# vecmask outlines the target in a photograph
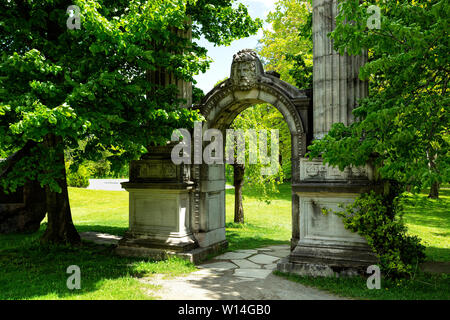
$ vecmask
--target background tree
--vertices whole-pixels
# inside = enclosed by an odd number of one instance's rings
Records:
[[[258,52],[264,63],[266,70],[273,70],[281,74],[281,79],[301,89],[312,88],[312,67],[313,63],[312,48],[312,10],[311,1],[289,0],[279,0],[275,5],[275,10],[269,13],[266,20],[271,26],[263,31],[263,37],[259,42]]]
[[[113,170],[146,152],[146,147],[167,142],[174,128],[189,127],[201,117],[194,111],[179,108],[180,101],[176,87],[150,83],[149,73],[161,69],[184,81],[193,81],[193,75],[206,70],[209,65],[206,50],[194,42],[203,34],[207,40],[219,45],[228,44],[233,40],[256,33],[261,25],[260,21],[251,19],[245,6],[232,0],[153,0],[149,1],[125,0],[41,0],[17,1],[1,0],[0,15],[0,149],[9,154],[20,148],[29,140],[38,142],[31,155],[19,161],[1,183],[4,190],[14,190],[28,180],[38,180],[46,187],[47,199],[48,225],[42,241],[76,243],[81,240],[71,220],[64,161],[64,150],[71,147],[74,163],[83,159],[97,161],[107,150]],[[67,7],[74,4],[81,8],[81,30],[67,30]],[[183,35],[192,27],[193,43]],[[79,141],[86,142],[81,148]]]
[[[261,153],[257,158],[257,164],[249,164],[249,151],[252,148],[257,151],[257,145],[249,145],[253,142],[248,133],[245,136],[246,144],[245,153],[246,165],[243,169],[245,172],[244,186],[252,189],[260,198],[260,200],[269,201],[271,195],[278,192],[277,185],[283,183],[287,176],[289,180],[291,173],[291,151],[290,147],[291,139],[290,132],[281,113],[273,107],[267,104],[253,106],[248,108],[239,114],[233,122],[231,128],[235,130],[243,130],[244,132],[251,129],[256,131],[256,143],[258,143],[260,131],[264,129],[267,133],[268,158],[272,156],[271,144],[274,137],[270,134],[270,130],[278,130],[279,138],[279,155],[282,160],[276,174],[272,175],[261,175],[261,169],[268,166],[261,162]],[[233,170],[237,170],[231,165],[227,165],[227,181],[236,175]],[[239,193],[241,189],[235,190],[235,198],[243,199]],[[229,141],[227,136],[227,148],[230,148]]]
[[[424,187],[431,187],[430,197],[437,198],[439,184],[450,181],[449,132],[449,96],[448,87],[450,66],[448,53],[449,43],[448,31],[450,7],[447,1],[432,0],[428,1],[374,1],[342,0],[340,4],[340,9],[336,28],[331,35],[336,49],[342,53],[359,54],[364,50],[369,50],[369,62],[360,70],[360,78],[370,81],[370,97],[359,102],[359,107],[353,111],[357,121],[348,127],[337,123],[324,139],[315,142],[311,149],[311,156],[322,156],[325,162],[344,168],[349,165],[362,165],[370,161],[376,166],[382,178],[395,180],[405,185],[413,186],[417,190]],[[381,10],[381,29],[369,28],[367,22],[371,15],[366,8],[370,5],[377,5]]]

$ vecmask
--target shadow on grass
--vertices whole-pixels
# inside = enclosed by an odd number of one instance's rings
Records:
[[[291,184],[287,182],[280,185],[278,187],[279,192],[277,193],[270,193],[270,200],[284,200],[291,201],[292,197],[291,190]],[[261,198],[261,190],[252,188],[252,187],[244,185],[243,192],[244,202],[246,197],[257,199]],[[229,196],[234,196],[236,190],[232,189],[227,189],[226,191],[226,195]]]
[[[289,244],[289,241],[272,239],[266,235],[267,229],[262,227],[255,226],[250,224],[241,225],[230,222],[226,224],[226,237],[228,241],[229,245],[229,250],[248,249],[253,249],[260,248],[265,246],[276,245]],[[242,228],[246,230],[246,232],[242,232]]]
[[[112,235],[123,236],[128,229],[127,227],[118,227],[99,225],[76,225],[76,228],[78,232],[92,232],[107,233]]]
[[[413,196],[409,196],[404,200],[405,208],[405,220],[409,223],[429,227],[450,229],[450,202],[447,198],[435,200],[428,199],[426,196],[420,195],[415,195]]]
[[[427,258],[426,261],[439,261],[441,262],[446,261],[450,261],[450,248],[440,248],[426,245],[426,254]]]
[[[39,232],[29,235],[0,235],[0,299],[105,299],[147,299],[152,298],[144,293],[144,285],[132,278],[157,273],[170,273],[174,270],[180,273],[192,271],[193,266],[180,260],[174,261],[157,262],[147,259],[138,259],[118,257],[113,252],[114,246],[100,246],[86,242],[77,247],[49,245],[41,245],[38,240],[46,228],[42,226]],[[66,283],[70,274],[65,273],[70,265],[79,265],[81,272],[81,290],[69,290]],[[78,227],[78,231],[109,231],[116,234],[122,232],[122,228],[98,228],[99,226]]]
[[[275,275],[312,287],[325,290],[331,293],[346,297],[360,299],[383,300],[433,300],[450,299],[450,277],[443,275],[433,275],[420,272],[415,275],[414,279],[404,279],[397,281],[385,278],[381,278],[381,289],[377,290],[369,290],[367,287],[367,277],[307,277],[295,275],[291,275],[275,271]]]

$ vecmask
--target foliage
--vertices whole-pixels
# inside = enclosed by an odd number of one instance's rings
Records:
[[[98,161],[106,150],[112,155],[109,159],[114,169],[146,152],[146,146],[167,142],[174,128],[192,127],[193,122],[202,118],[194,110],[178,108],[180,101],[176,87],[154,84],[148,81],[149,72],[162,69],[185,81],[192,81],[194,75],[205,70],[210,65],[205,50],[195,42],[203,34],[210,41],[216,44],[229,44],[232,40],[255,33],[261,25],[260,20],[251,20],[244,5],[233,6],[233,0],[155,0],[149,1],[125,0],[106,1],[79,0],[13,1],[1,0],[0,15],[0,149],[8,153],[20,147],[28,140],[40,142],[48,135],[55,135],[64,138],[64,146],[77,151],[73,155],[74,162],[79,162],[83,159]],[[59,191],[54,178],[61,175],[62,168],[55,174],[49,171],[59,152],[47,152],[36,150],[35,155],[38,165],[24,172],[22,167],[8,177],[6,184],[14,185],[25,174],[32,178],[38,177],[43,184],[51,185],[52,190]],[[68,17],[65,9],[74,4],[81,8],[81,30],[69,30],[66,25]],[[182,36],[192,25],[193,42]],[[78,144],[81,140],[86,142],[81,151]]]
[[[313,157],[322,156],[325,162],[343,168],[349,165],[362,165],[372,160],[382,178],[398,181],[416,188],[411,191],[417,191],[437,183],[444,183],[450,181],[449,120],[448,106],[450,101],[448,88],[449,74],[449,6],[447,1],[434,0],[426,1],[376,1],[342,0],[335,30],[331,34],[336,49],[342,53],[359,54],[364,50],[369,51],[369,62],[360,70],[360,79],[369,80],[371,89],[369,97],[361,101],[353,113],[357,121],[351,125],[335,124],[327,136],[321,140],[316,140],[310,150]],[[366,8],[370,5],[378,5],[381,10],[381,29],[368,29],[367,22],[369,15]]]
[[[201,103],[202,100],[205,96],[205,94],[202,89],[199,88],[195,86],[192,87],[193,91],[192,96],[193,104],[197,104]]]
[[[376,255],[379,261],[380,266],[385,275],[389,277],[395,278],[407,275],[411,275],[417,270],[418,266],[425,258],[424,247],[420,242],[421,240],[416,236],[407,235],[407,229],[403,220],[403,209],[399,197],[386,196],[377,194],[373,191],[368,194],[363,194],[358,197],[353,204],[347,206],[344,211],[336,211],[333,213],[343,218],[344,226],[351,231],[357,233],[365,238],[368,244]],[[331,210],[323,209],[324,213],[328,214]]]
[[[89,182],[90,174],[89,170],[83,165],[77,166],[79,167],[75,170],[71,170],[70,165],[69,163],[66,163],[67,181],[68,187],[86,188],[89,186]]]
[[[29,179],[38,180],[47,190],[53,203],[47,203],[49,221],[43,242],[79,243],[79,237],[71,222],[64,172],[64,150],[71,149],[74,164],[86,160],[98,161],[108,152],[112,171],[117,172],[129,161],[138,158],[147,151],[147,146],[166,144],[175,128],[189,128],[203,117],[194,109],[178,107],[184,102],[176,85],[168,85],[158,76],[159,81],[151,81],[156,75],[167,74],[179,81],[193,82],[193,76],[206,70],[209,65],[206,49],[196,43],[202,34],[214,44],[228,44],[235,39],[256,33],[261,25],[260,21],[251,19],[244,5],[235,6],[233,0],[46,0],[13,1],[0,0],[0,149],[9,154],[31,140],[39,143],[35,151],[16,165],[1,183],[6,190],[13,190]],[[70,20],[66,10],[73,5],[79,6],[81,29],[70,30],[67,25]]]
[[[270,24],[270,28],[264,30],[263,37],[260,41],[258,53],[262,57],[266,70],[274,70],[281,74],[281,79],[301,89],[312,88],[312,39],[311,35],[312,9],[310,1],[290,0],[279,0],[276,4],[275,10],[269,13],[267,17],[266,22]]]
[[[237,130],[248,130],[252,129],[256,131],[257,141],[259,141],[260,130],[266,130],[267,134],[268,157],[270,158],[272,154],[271,145],[272,137],[270,130],[278,130],[279,136],[279,150],[281,157],[281,163],[276,174],[272,175],[261,175],[261,169],[268,166],[261,163],[261,157],[258,157],[258,164],[250,164],[246,161],[244,186],[259,190],[262,197],[260,198],[268,201],[270,196],[278,192],[276,186],[291,177],[291,137],[289,129],[283,117],[280,112],[270,105],[263,104],[251,107],[240,113],[232,123],[231,128]],[[232,181],[233,169],[228,165],[226,171],[227,175],[227,181]],[[249,159],[250,139],[246,135],[246,150],[245,158]]]

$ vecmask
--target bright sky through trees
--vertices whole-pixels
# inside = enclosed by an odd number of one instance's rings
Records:
[[[258,40],[262,38],[262,28],[258,34],[250,37],[234,41],[229,47],[222,46],[214,47],[214,45],[202,38],[199,45],[208,49],[208,54],[214,61],[209,69],[206,73],[197,75],[194,79],[198,82],[196,86],[202,89],[206,95],[215,85],[219,81],[229,76],[233,55],[239,51],[246,48],[255,49],[258,43]],[[265,20],[269,12],[274,9],[276,0],[240,0],[240,2],[246,5],[249,9],[249,13],[252,18],[260,18]],[[268,27],[267,23],[264,28]]]

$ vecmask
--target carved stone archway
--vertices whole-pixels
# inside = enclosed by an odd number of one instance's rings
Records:
[[[313,24],[314,62],[313,83],[314,99],[311,91],[302,91],[280,80],[275,72],[265,72],[255,52],[251,50],[243,50],[234,56],[230,78],[216,86],[197,107],[206,118],[203,130],[194,130],[194,141],[201,141],[206,129],[214,128],[225,131],[239,113],[249,106],[260,103],[269,103],[281,112],[290,130],[292,138],[292,225],[291,254],[276,265],[279,271],[304,275],[315,275],[332,276],[364,272],[368,266],[376,263],[376,258],[362,237],[347,230],[338,215],[322,215],[322,209],[339,210],[339,205],[351,203],[360,194],[379,187],[371,167],[347,168],[343,171],[328,166],[320,159],[309,160],[303,157],[312,139],[320,139],[328,132],[334,123],[350,124],[353,120],[352,113],[359,99],[367,95],[367,83],[359,79],[359,69],[367,59],[366,53],[361,56],[341,55],[333,49],[332,42],[327,35],[333,30],[338,9],[336,0],[313,1]],[[173,145],[164,146],[149,149],[149,154],[130,164],[130,181],[122,184],[130,194],[130,228],[116,250],[119,254],[161,258],[175,254],[197,262],[226,245],[225,230],[225,175],[224,164],[210,165],[185,164],[175,165],[171,158]]]
[[[291,134],[291,148],[292,180],[293,184],[300,181],[300,160],[305,154],[310,135],[308,112],[311,113],[312,103],[310,96],[310,91],[302,91],[279,79],[275,72],[265,72],[263,66],[254,50],[245,49],[234,55],[230,78],[217,85],[211,92],[207,94],[198,108],[206,120],[203,126],[203,132],[212,128],[221,130],[225,137],[225,132],[239,113],[252,105],[267,103],[275,107],[283,115]],[[193,176],[197,186],[194,195],[194,234],[201,247],[209,247],[226,243],[225,234],[225,164],[216,165],[200,165],[194,166]],[[299,225],[298,198],[294,192],[292,198],[292,246],[294,247],[299,239]]]

